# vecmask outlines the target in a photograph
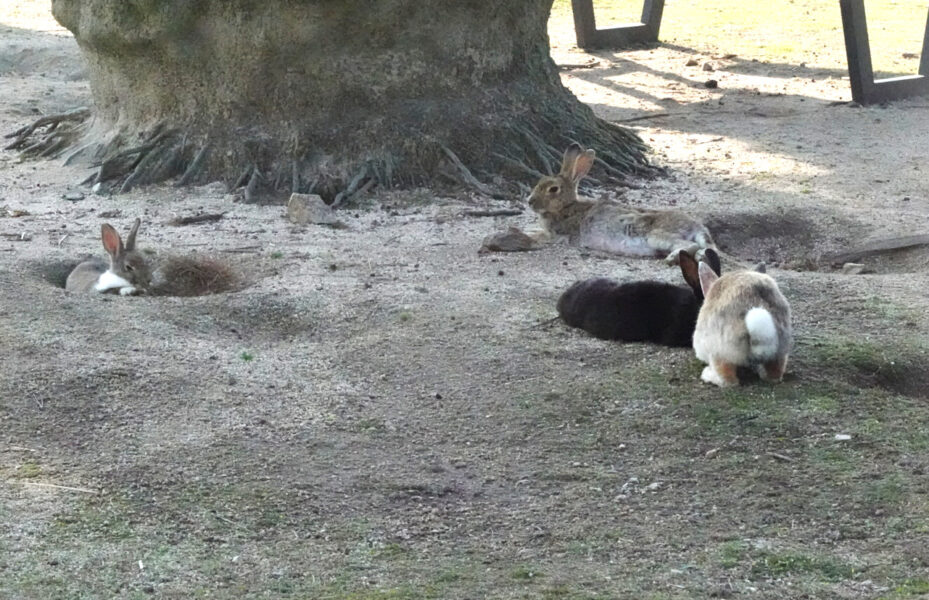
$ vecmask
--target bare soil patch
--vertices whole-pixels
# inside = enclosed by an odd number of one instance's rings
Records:
[[[849,108],[840,46],[823,50],[816,63],[731,57],[724,47],[666,45],[623,52],[582,53],[571,46],[569,24],[553,22],[553,54],[569,87],[602,116],[635,127],[668,173],[630,189],[589,191],[648,207],[679,207],[707,220],[727,254],[723,266],[765,260],[792,304],[797,342],[785,383],[721,391],[699,383],[700,368],[689,350],[604,342],[552,321],[558,296],[573,280],[595,276],[678,281],[680,273],[656,261],[609,257],[558,244],[530,252],[478,254],[482,238],[511,226],[532,227],[532,214],[475,219],[464,212],[524,208],[520,198],[493,200],[454,193],[375,191],[339,212],[345,229],[291,226],[282,207],[235,203],[222,186],[141,188],[120,196],[98,196],[76,186],[86,171],[0,152],[0,269],[0,595],[4,598],[100,597],[393,599],[410,598],[911,598],[929,590],[929,412],[926,408],[928,270],[921,249],[875,259],[867,276],[813,268],[819,258],[871,239],[924,232],[929,227],[925,148],[929,117],[925,99],[871,108]],[[35,117],[87,104],[89,96],[74,43],[50,22],[44,2],[24,2],[0,12],[0,131],[13,131]],[[70,295],[59,286],[70,265],[100,250],[99,227],[105,219],[122,231],[137,215],[143,219],[138,245],[158,256],[220,257],[246,285],[204,296],[103,297]],[[223,212],[223,219],[180,227],[168,224],[180,215]],[[704,88],[705,71],[685,65],[694,58],[713,61],[718,89]]]

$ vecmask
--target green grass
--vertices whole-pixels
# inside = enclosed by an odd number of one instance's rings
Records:
[[[718,550],[719,557],[718,561],[721,566],[728,569],[734,568],[738,566],[742,558],[748,552],[748,545],[742,541],[730,541],[722,544]]]
[[[538,568],[527,566],[521,566],[511,570],[511,577],[516,580],[521,581],[535,581],[545,576]]]
[[[40,465],[32,462],[25,462],[16,469],[14,476],[21,479],[33,479],[37,478],[43,474],[43,470]]]
[[[725,569],[733,569],[748,566],[751,578],[755,580],[764,579],[799,578],[804,577],[831,582],[853,579],[858,571],[852,566],[836,558],[826,555],[795,551],[777,551],[766,548],[754,548],[744,541],[730,541],[720,545],[717,550],[716,562]]]
[[[895,600],[917,596],[923,597],[929,594],[929,579],[923,578],[914,578],[906,580],[902,583],[894,587],[891,592],[881,596],[879,600]]]
[[[763,551],[752,554],[753,563],[751,571],[753,576],[764,578],[798,577],[806,575],[832,582],[854,578],[856,572],[855,568],[835,558],[798,552],[784,552]]]
[[[847,69],[839,3],[814,0],[779,0],[775,2],[745,2],[741,0],[716,0],[709,2],[679,2],[667,5],[664,10],[659,39],[665,43],[686,47],[708,55],[736,54],[740,59],[787,63],[793,65],[805,63],[811,67],[843,70]],[[873,64],[878,77],[917,73],[919,59],[910,55],[920,52],[926,19],[926,4],[916,0],[880,0],[866,3]],[[642,0],[598,0],[595,4],[598,27],[638,21],[642,7]],[[573,40],[573,23],[569,0],[555,0],[550,25],[551,37],[568,42]]]
[[[891,509],[902,503],[908,496],[909,487],[904,477],[897,473],[891,473],[882,477],[870,484],[866,487],[864,497],[874,508],[885,509]]]

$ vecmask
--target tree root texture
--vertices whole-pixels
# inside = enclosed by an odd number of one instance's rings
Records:
[[[489,125],[470,115],[435,132],[408,123],[401,130],[338,133],[331,139],[322,139],[317,131],[288,135],[285,143],[264,132],[245,132],[192,134],[191,128],[162,123],[141,134],[108,135],[105,144],[87,134],[88,108],[45,117],[6,136],[14,140],[5,148],[20,151],[23,157],[56,157],[74,147],[67,159],[69,163],[88,156],[95,171],[84,182],[108,191],[125,193],[139,186],[173,180],[176,186],[194,185],[217,180],[225,181],[230,191],[240,190],[246,201],[285,200],[289,192],[316,193],[335,206],[343,205],[375,188],[430,186],[450,183],[488,197],[506,197],[532,186],[538,178],[558,171],[564,147],[575,141],[597,150],[598,157],[590,181],[600,185],[626,185],[631,176],[652,174],[658,171],[645,161],[645,146],[634,133],[594,117],[586,106],[557,102],[555,110],[498,115]]]
[[[6,150],[19,150],[21,158],[54,158],[58,156],[78,140],[84,131],[85,122],[90,115],[90,110],[86,108],[79,108],[68,112],[39,118],[31,124],[4,136],[9,138],[14,140],[3,148]]]

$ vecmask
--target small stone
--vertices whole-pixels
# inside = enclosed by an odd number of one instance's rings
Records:
[[[508,231],[489,235],[483,240],[482,245],[479,250],[479,254],[484,254],[490,252],[515,252],[532,250],[537,247],[536,242],[534,239],[515,227],[511,227]]]
[[[80,192],[67,192],[62,196],[64,200],[75,202],[83,200],[86,196]]]
[[[293,193],[288,201],[287,210],[287,216],[289,221],[298,225],[305,225],[309,223],[320,224],[336,224],[337,220],[332,209],[326,204],[319,195],[311,194],[303,194]]]
[[[705,81],[704,86],[709,89],[714,89],[718,88],[718,81],[714,79],[710,79],[710,80]]]
[[[698,65],[699,63],[695,58],[691,58],[686,62],[686,66],[689,67],[693,67]]]
[[[198,196],[209,195],[215,195],[220,196],[224,194],[226,190],[226,186],[223,182],[217,181],[194,187],[195,192]]]
[[[912,199],[908,196],[904,196],[901,201],[908,202]]]
[[[837,441],[847,441],[851,440],[852,435],[846,434],[835,434],[834,439]]]
[[[713,64],[709,62],[703,63],[702,70],[707,72],[711,72],[715,71],[715,68]]]
[[[653,492],[657,492],[663,485],[663,483],[659,481],[655,481],[644,488],[648,491]]]
[[[708,450],[705,454],[705,458],[707,459],[711,459],[717,456],[718,452],[719,452],[719,448],[715,448]]]
[[[842,273],[846,275],[856,275],[861,274],[865,272],[866,268],[864,264],[858,263],[849,262],[842,265]]]

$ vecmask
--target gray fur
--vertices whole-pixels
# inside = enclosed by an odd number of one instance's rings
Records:
[[[144,256],[135,250],[136,236],[141,220],[137,218],[132,226],[125,245],[119,235],[110,224],[101,225],[101,239],[109,257],[109,266],[98,259],[92,259],[81,263],[73,269],[66,280],[65,289],[72,292],[84,293],[89,292],[117,292],[123,295],[136,294],[146,290],[151,280],[151,270]],[[112,285],[104,289],[97,289],[104,275],[111,282],[118,282],[123,279],[129,285]]]

